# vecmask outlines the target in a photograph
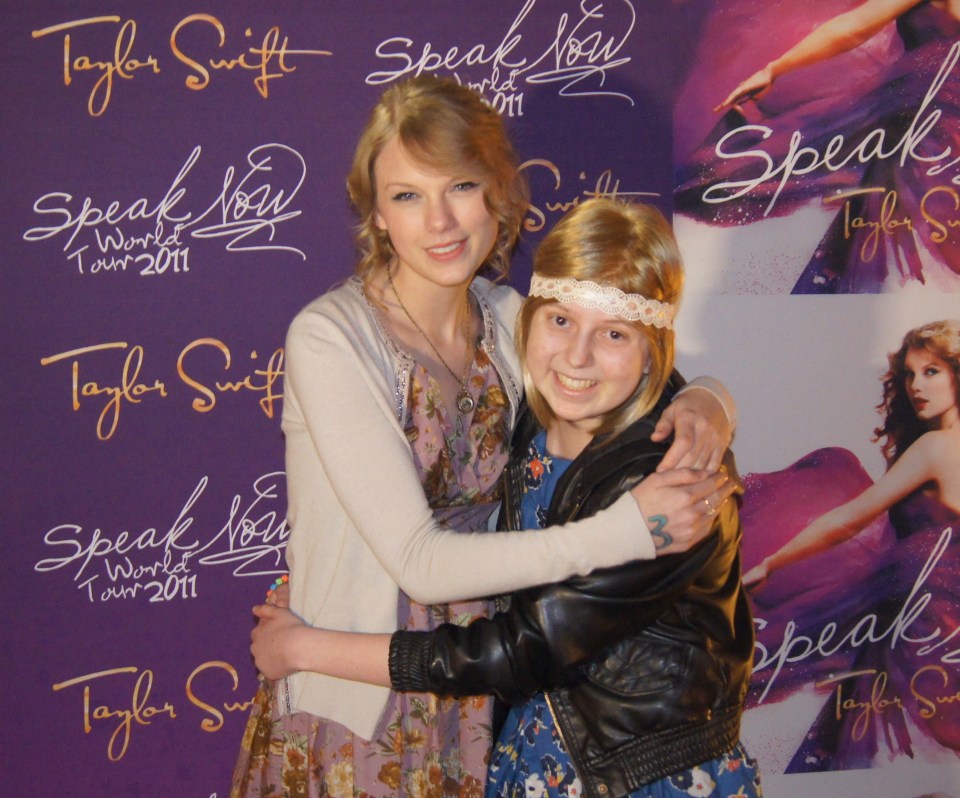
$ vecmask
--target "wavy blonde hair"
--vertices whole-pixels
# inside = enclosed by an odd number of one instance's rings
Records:
[[[469,175],[483,184],[485,204],[498,223],[497,241],[485,264],[499,276],[507,275],[511,251],[516,243],[529,202],[528,185],[518,170],[517,157],[500,117],[477,93],[451,79],[422,75],[386,89],[376,104],[358,141],[347,183],[350,200],[359,218],[356,235],[360,256],[356,271],[365,280],[376,270],[387,265],[395,255],[388,233],[376,226],[377,201],[375,175],[376,160],[388,141],[397,137],[405,151],[420,164],[442,173]]]
[[[625,203],[607,198],[594,198],[581,203],[563,217],[541,242],[534,255],[533,271],[545,277],[587,280],[676,305],[680,299],[683,281],[682,261],[671,227],[659,210],[650,205]],[[659,399],[673,370],[675,354],[675,338],[672,329],[654,327],[637,321],[633,323],[646,339],[648,346],[647,371],[630,397],[618,407],[605,414],[595,434],[616,434],[651,411]],[[516,342],[524,368],[524,380],[527,402],[542,426],[547,427],[554,418],[549,405],[531,381],[526,366],[526,345],[533,317],[538,308],[557,300],[529,296],[524,302],[517,321]]]

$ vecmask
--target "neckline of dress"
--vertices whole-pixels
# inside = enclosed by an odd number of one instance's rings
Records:
[[[392,335],[379,307],[368,295],[362,279],[356,275],[351,278],[354,282],[364,305],[371,316],[379,332],[394,352],[397,357],[413,363],[421,363]],[[475,286],[475,282],[471,282],[468,288],[476,301],[480,315],[481,325],[481,330],[476,339],[473,362],[476,360],[476,348],[483,346],[487,343],[490,327],[488,320],[489,311],[485,301]]]

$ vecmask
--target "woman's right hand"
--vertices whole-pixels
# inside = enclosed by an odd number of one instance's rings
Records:
[[[631,493],[638,504],[653,538],[657,556],[684,552],[704,539],[711,531],[718,508],[736,491],[736,485],[723,469],[713,474],[706,471],[682,468],[651,474],[632,489]]]
[[[745,572],[742,577],[742,584],[748,589],[757,587],[768,579],[770,571],[769,562],[766,558]]]
[[[271,604],[264,604],[253,607],[253,614],[258,618],[258,622],[251,632],[251,643],[250,650],[257,668],[267,679],[274,680],[290,675],[298,670],[295,662],[297,653],[308,641],[311,630],[295,615],[287,609]]]
[[[768,64],[743,81],[727,96],[725,100],[714,108],[715,112],[733,106],[737,106],[745,101],[762,97],[773,85],[775,78],[772,68]]]

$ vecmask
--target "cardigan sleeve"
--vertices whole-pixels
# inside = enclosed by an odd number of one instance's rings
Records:
[[[360,366],[359,359],[373,355],[358,352],[336,325],[325,323],[318,313],[298,316],[291,327],[286,346],[286,398],[304,426],[321,467],[344,514],[397,585],[417,602],[429,604],[508,592],[540,583],[553,582],[630,560],[654,558],[656,550],[636,502],[628,495],[590,520],[551,528],[538,536],[517,532],[495,533],[456,533],[437,524],[427,503],[405,438],[381,387],[372,382],[382,376]],[[293,457],[287,469],[302,467]]]
[[[686,383],[675,395],[674,400],[683,393],[695,389],[707,390],[717,398],[723,408],[732,430],[736,430],[738,419],[738,414],[736,402],[726,386],[718,379],[705,375],[701,375]]]

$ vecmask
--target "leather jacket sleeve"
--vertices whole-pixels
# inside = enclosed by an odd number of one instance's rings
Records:
[[[669,614],[670,629],[683,628],[682,615],[686,608],[699,613],[710,612],[709,607],[735,600],[739,583],[739,568],[731,566],[737,556],[739,533],[736,510],[730,502],[720,512],[714,533],[688,552],[596,571],[590,575],[514,593],[509,609],[488,619],[478,619],[465,628],[448,623],[429,633],[398,632],[392,637],[389,666],[394,689],[457,696],[491,693],[512,704],[539,691],[575,684],[584,678],[584,666],[607,648],[642,631],[656,636],[659,623]],[[711,595],[701,608],[696,606],[698,590]],[[661,457],[658,451],[650,467],[639,469],[648,474]],[[717,634],[723,634],[723,618],[716,618]]]

